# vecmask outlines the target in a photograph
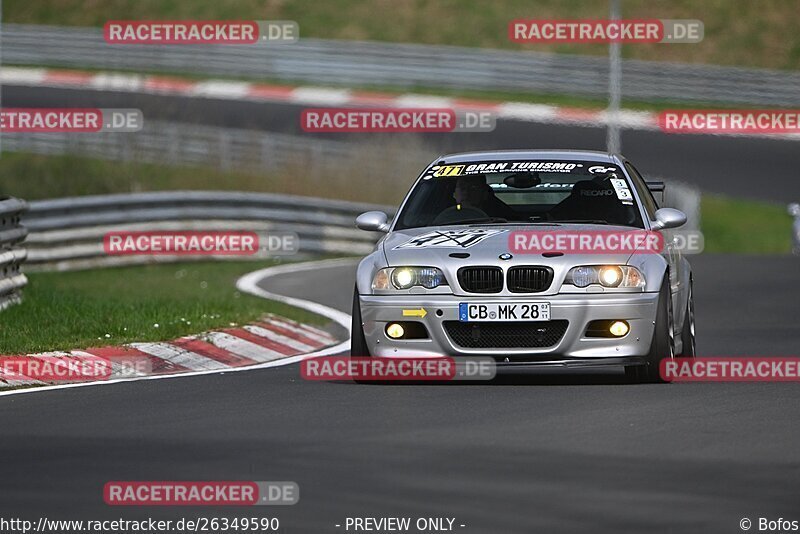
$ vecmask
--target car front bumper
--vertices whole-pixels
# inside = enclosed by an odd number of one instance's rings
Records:
[[[566,294],[542,296],[509,297],[438,295],[364,295],[359,296],[365,337],[372,356],[384,357],[492,356],[499,364],[573,365],[578,366],[604,364],[615,365],[644,363],[652,342],[658,302],[658,293]],[[527,303],[541,301],[550,302],[551,321],[568,321],[565,332],[549,346],[504,348],[487,346],[488,339],[479,343],[481,347],[470,347],[457,343],[444,324],[459,321],[459,303]],[[631,328],[625,336],[618,338],[586,337],[587,324],[594,320],[625,320]],[[391,322],[404,322],[417,321],[425,325],[429,339],[395,340],[386,336],[386,325]],[[425,309],[425,317],[405,317],[403,310],[418,310]],[[543,322],[529,321],[524,326],[535,331],[546,326]],[[476,324],[480,330],[486,323],[466,323],[471,328]],[[466,324],[460,323],[461,333]],[[503,325],[493,321],[490,325]],[[454,325],[450,323],[451,333]]]

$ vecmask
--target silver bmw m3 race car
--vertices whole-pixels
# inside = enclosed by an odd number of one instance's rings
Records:
[[[670,230],[684,225],[687,217],[678,210],[659,207],[653,192],[663,190],[663,183],[647,183],[631,163],[620,155],[589,151],[545,150],[460,153],[437,158],[420,175],[391,221],[383,211],[360,214],[355,224],[362,230],[385,232],[374,250],[358,266],[352,313],[352,355],[378,357],[491,356],[498,365],[553,366],[621,365],[632,380],[660,382],[659,366],[663,359],[696,354],[691,267],[673,243]]]

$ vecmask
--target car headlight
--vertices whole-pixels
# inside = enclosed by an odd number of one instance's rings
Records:
[[[381,290],[394,289],[406,290],[416,286],[432,289],[448,284],[443,273],[440,269],[433,267],[400,267],[396,268],[385,268],[378,271],[373,279],[372,288]]]
[[[631,266],[606,265],[604,266],[580,266],[572,268],[568,273],[564,283],[583,288],[593,284],[597,284],[611,288],[619,287],[628,288],[635,288],[644,287],[646,282],[643,273],[636,268]]]

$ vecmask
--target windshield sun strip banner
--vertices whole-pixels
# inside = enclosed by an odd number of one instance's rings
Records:
[[[512,160],[510,161],[481,161],[453,164],[439,164],[431,166],[423,175],[423,179],[455,177],[467,175],[524,172],[536,172],[591,175],[614,174],[618,176],[623,175],[619,167],[611,164],[607,166],[596,164],[592,162],[552,160]]]
[[[426,173],[424,178],[437,177],[451,177],[467,175],[482,174],[524,172],[573,173],[580,168],[581,172],[585,167],[583,163],[572,161],[489,161],[487,162],[480,162],[457,164],[433,165]]]

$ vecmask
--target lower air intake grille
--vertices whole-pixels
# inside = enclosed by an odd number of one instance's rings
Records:
[[[456,346],[465,348],[480,349],[543,348],[556,345],[566,332],[569,323],[566,319],[537,322],[474,323],[455,321],[444,321],[443,325],[447,334]]]

